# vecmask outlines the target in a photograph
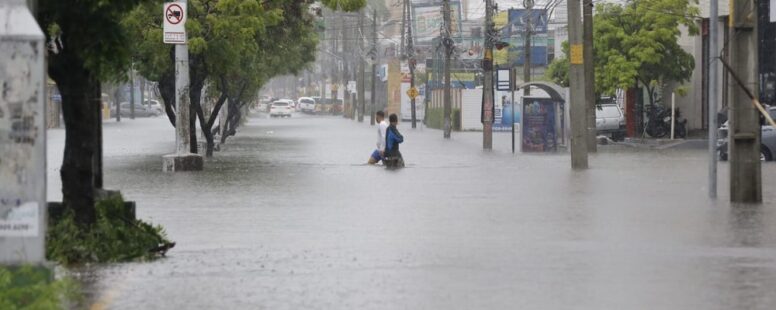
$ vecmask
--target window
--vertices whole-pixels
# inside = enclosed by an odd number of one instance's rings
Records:
[[[598,107],[596,113],[597,117],[610,118],[617,118],[621,117],[621,113],[618,107],[614,105],[603,105]]]

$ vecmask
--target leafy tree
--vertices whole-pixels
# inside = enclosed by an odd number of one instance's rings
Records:
[[[188,35],[190,82],[189,93],[192,112],[191,139],[196,139],[194,121],[198,119],[207,143],[207,155],[212,156],[215,120],[222,106],[226,104],[231,112],[226,132],[222,134],[222,141],[229,135],[233,134],[240,118],[239,110],[271,77],[289,73],[297,73],[313,60],[317,40],[308,8],[312,1],[252,0],[193,0],[188,2],[187,37]],[[133,35],[133,53],[140,73],[150,80],[159,82],[159,88],[171,123],[175,125],[174,104],[175,100],[174,71],[174,46],[162,44],[161,15],[158,11],[162,1],[153,1],[140,6],[124,19],[123,24]],[[357,9],[364,5],[364,0],[323,1],[325,5],[347,10]],[[210,94],[217,98],[212,111],[207,116],[201,105],[201,97],[206,85]],[[192,140],[192,152],[196,152],[197,144]]]
[[[566,57],[562,58],[557,58],[550,64],[545,72],[545,78],[563,87],[569,87],[569,62],[568,58],[569,50],[569,46],[568,42],[562,42],[562,50]]]
[[[596,17],[594,25],[594,56],[596,92],[600,94],[613,94],[618,89],[630,88],[637,82],[646,88],[652,105],[656,103],[659,89],[669,82],[685,82],[690,80],[694,66],[694,57],[679,46],[678,39],[681,34],[680,26],[685,26],[691,36],[699,32],[694,20],[699,13],[696,0],[633,0],[624,4],[602,3],[596,5]],[[568,57],[555,60],[547,72],[547,77],[557,82],[568,81]],[[564,47],[564,53],[568,55],[568,48]]]
[[[95,204],[95,166],[101,162],[101,120],[100,116],[101,98],[101,90],[100,81],[115,76],[119,76],[126,71],[129,63],[128,42],[124,30],[117,22],[121,16],[137,4],[140,0],[39,0],[38,5],[38,23],[46,30],[47,41],[52,42],[52,49],[48,54],[48,74],[56,83],[62,95],[62,106],[66,132],[64,155],[61,171],[63,198],[64,207],[73,210],[75,221],[83,226],[92,225],[96,221]]]

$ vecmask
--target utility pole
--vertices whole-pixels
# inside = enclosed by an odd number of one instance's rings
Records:
[[[709,1],[710,5],[709,32],[709,59],[708,96],[709,100],[708,117],[708,131],[709,168],[709,185],[709,197],[713,199],[717,197],[717,129],[718,97],[717,87],[718,85],[718,71],[717,58],[719,57],[718,42],[718,23],[719,19],[718,12],[718,1]]]
[[[327,17],[328,13],[327,10],[323,10],[324,26],[323,36],[322,40],[323,44],[322,43],[323,52],[321,64],[321,80],[322,84],[320,94],[321,92],[321,112],[326,112],[322,110],[326,105],[326,101],[327,93],[326,95],[327,79],[327,73],[328,58],[329,60],[328,53],[325,51],[329,48],[330,44],[327,40],[329,29],[329,25],[327,21]]]
[[[593,38],[593,4],[592,0],[583,0],[583,50],[585,82],[585,95],[587,122],[587,148],[588,152],[597,152],[596,106],[595,84],[594,71]]]
[[[415,89],[415,75],[416,63],[414,47],[413,39],[412,35],[411,16],[409,1],[410,0],[406,0],[405,2],[408,27],[407,32],[407,48],[408,62],[410,73],[410,89]],[[412,126],[413,129],[417,128],[416,99],[414,96],[410,98],[411,102],[410,102]]]
[[[121,116],[120,111],[121,113],[121,107],[120,103],[122,98],[118,97],[121,93],[122,84],[118,84],[116,85],[117,89],[115,93],[114,91],[114,98],[116,99],[115,106],[115,117],[117,122],[121,122]]]
[[[486,5],[485,20],[485,35],[484,46],[485,50],[484,57],[482,64],[483,72],[482,120],[483,126],[483,150],[492,150],[492,126],[494,118],[493,111],[494,111],[493,72],[493,40],[495,35],[493,19],[493,0],[485,0]]]
[[[405,32],[407,23],[408,13],[409,3],[408,5],[409,0],[402,0],[402,15],[401,28],[402,26],[401,35],[400,48],[400,52],[402,56],[406,56],[407,54],[406,50],[405,49]]]
[[[730,109],[729,153],[730,167],[730,196],[731,202],[746,203],[760,203],[762,199],[760,148],[761,128],[759,116],[745,90],[735,83],[731,83],[729,90],[731,104]],[[757,3],[753,0],[731,0],[730,11],[730,58],[732,69],[741,79],[744,84],[754,88],[754,94],[758,94],[757,86],[758,82],[757,75]]]
[[[134,91],[135,87],[135,80],[134,69],[131,69],[130,72],[130,119],[134,119],[135,117],[135,95]]]
[[[358,30],[359,57],[357,81],[357,93],[359,110],[358,117],[358,122],[364,122],[365,104],[365,70],[366,64],[364,58],[364,16],[364,12],[362,9],[359,14],[358,23],[359,23]]]
[[[582,39],[583,39],[580,0],[570,0],[567,5],[568,13],[568,21],[570,52],[569,67],[570,99],[568,103],[570,110],[572,132],[571,143],[571,157],[572,169],[588,169],[588,164],[587,143],[586,136],[587,130],[586,121],[585,88],[584,62],[592,60],[584,59]]]
[[[524,62],[523,66],[524,82],[527,83],[531,81],[531,57],[532,59],[531,50],[531,43],[533,28],[533,22],[532,9],[534,5],[534,0],[524,0],[523,4],[526,9],[524,19],[525,34],[524,55]],[[525,96],[530,96],[530,87],[524,87],[523,91]]]
[[[375,125],[376,99],[376,78],[379,50],[377,43],[377,11],[375,8],[373,11],[373,18],[372,35],[373,43],[372,41],[373,49],[373,58],[371,78],[371,93],[370,116],[370,125]]]
[[[451,33],[451,16],[449,0],[443,0],[443,29],[442,33],[443,43],[445,47],[444,76],[443,112],[444,116],[444,126],[443,137],[450,140],[452,128],[451,112],[452,114],[450,86],[451,88],[450,73],[451,58],[453,43],[450,37]]]

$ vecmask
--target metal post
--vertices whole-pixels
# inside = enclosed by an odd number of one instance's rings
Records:
[[[569,72],[570,94],[569,102],[571,114],[571,125],[572,129],[571,146],[571,163],[573,169],[587,169],[588,165],[587,142],[586,137],[587,133],[586,118],[585,92],[584,87],[585,83],[584,66],[584,62],[590,60],[583,57],[583,40],[580,0],[570,0],[567,5],[568,13],[568,21],[570,52],[570,65]]]
[[[709,160],[709,173],[708,177],[709,187],[709,197],[713,199],[717,197],[717,149],[716,151],[717,136],[718,92],[717,94],[718,80],[718,69],[717,58],[719,57],[718,36],[718,23],[719,19],[718,14],[718,1],[709,1],[710,5],[709,32],[709,57],[708,98],[709,106],[708,111],[709,115],[708,130],[709,142],[708,140]]]
[[[583,0],[583,52],[585,76],[585,92],[587,131],[587,152],[597,152],[596,106],[595,83],[595,75],[593,48],[593,5],[592,0]]]
[[[484,44],[485,50],[483,62],[483,81],[482,112],[483,134],[483,150],[492,150],[492,136],[493,132],[492,127],[494,117],[493,112],[494,101],[493,84],[493,36],[495,35],[493,19],[493,0],[486,0],[485,29],[485,37]]]
[[[760,138],[761,128],[759,118],[745,90],[737,84],[730,84],[730,119],[729,141],[730,179],[730,196],[731,202],[751,203],[760,203],[762,199],[760,148]],[[757,4],[752,0],[731,0],[730,11],[730,57],[732,69],[741,79],[743,84],[754,89],[754,94],[758,94],[757,87]]]
[[[675,116],[676,118],[675,111],[675,94],[676,93],[672,92],[671,97],[671,124],[670,128],[671,132],[670,139],[673,140],[675,139],[675,123],[676,125]]]
[[[514,68],[510,68],[510,80],[511,104],[512,117],[511,118],[511,149],[513,154],[515,154],[515,115],[516,115],[515,92],[516,77],[517,73],[516,68],[512,67]]]
[[[451,15],[450,11],[449,0],[443,0],[443,10],[444,30],[442,34],[443,42],[445,49],[444,74],[444,80],[443,109],[444,123],[443,138],[448,139],[451,137],[452,125],[451,115],[452,111],[451,103],[450,82],[450,71],[452,47],[452,40],[450,39],[451,27]]]
[[[524,18],[525,32],[524,52],[523,75],[524,83],[530,82],[531,78],[531,52],[532,26],[532,9],[534,5],[534,0],[524,0],[523,4],[526,9]],[[530,95],[530,86],[523,88],[523,96],[526,97]]]

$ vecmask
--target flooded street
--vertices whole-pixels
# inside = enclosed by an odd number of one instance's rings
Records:
[[[287,120],[255,115],[206,164],[203,172],[162,173],[162,156],[174,151],[174,131],[165,117],[104,123],[105,188],[121,190],[127,200],[137,201],[137,217],[163,226],[176,247],[158,261],[87,267],[84,289],[90,302],[116,309],[776,309],[776,163],[763,164],[763,206],[729,206],[726,162],[720,164],[720,197],[717,203],[706,198],[707,159],[705,149],[644,150],[618,146],[601,146],[599,154],[591,155],[589,171],[571,171],[569,155],[511,155],[508,133],[494,134],[494,152],[481,151],[481,132],[453,133],[453,140],[443,141],[441,131],[399,124],[406,141],[401,147],[408,167],[397,172],[364,165],[375,144],[375,127],[338,117],[295,116]],[[65,130],[49,130],[49,201],[61,200],[59,172]]]

